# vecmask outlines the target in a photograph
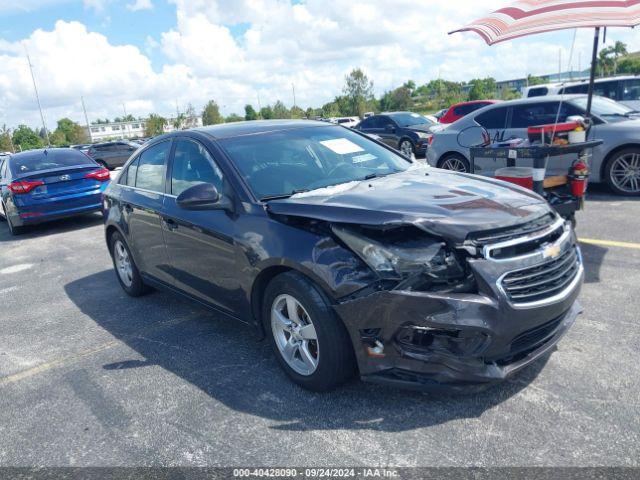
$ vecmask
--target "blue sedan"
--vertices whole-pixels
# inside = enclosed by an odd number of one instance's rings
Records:
[[[102,195],[110,180],[109,171],[99,165],[89,157],[77,150],[67,148],[34,150],[16,154],[0,159],[0,215],[7,220],[10,232],[14,235],[21,233],[27,225],[101,210]]]

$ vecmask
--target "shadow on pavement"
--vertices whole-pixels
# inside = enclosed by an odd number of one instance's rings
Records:
[[[441,424],[460,418],[475,418],[516,394],[534,380],[549,358],[542,359],[524,370],[512,380],[480,393],[461,395],[424,394],[368,384],[355,380],[350,384],[329,394],[317,394],[305,391],[292,383],[279,368],[267,342],[258,342],[250,327],[192,305],[169,293],[159,292],[140,298],[129,298],[120,289],[113,271],[105,270],[65,285],[66,293],[82,312],[141,356],[124,353],[124,358],[102,366],[104,370],[117,371],[157,365],[188,382],[233,410],[279,422],[273,429],[291,430],[358,429],[397,432]],[[123,382],[130,381],[126,372],[119,372]]]
[[[600,184],[589,184],[586,199],[587,202],[635,202],[640,200],[640,197],[629,195],[618,195],[612,192],[604,183]]]
[[[27,239],[42,237],[49,235],[63,233],[71,231],[95,226],[103,223],[103,217],[101,213],[92,213],[84,215],[56,220],[34,225],[28,227],[23,234],[12,236],[4,219],[0,219],[0,243],[5,242],[15,242]]]
[[[584,243],[580,243],[580,247],[582,252],[585,271],[585,283],[600,283],[600,270],[605,258],[608,249],[602,246]]]

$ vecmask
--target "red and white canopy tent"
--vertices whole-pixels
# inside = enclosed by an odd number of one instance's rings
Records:
[[[558,30],[580,28],[595,28],[587,110],[587,115],[590,115],[600,32],[601,27],[633,27],[640,24],[640,0],[521,0],[509,7],[503,8],[450,33],[472,31],[477,33],[490,45],[524,36]]]

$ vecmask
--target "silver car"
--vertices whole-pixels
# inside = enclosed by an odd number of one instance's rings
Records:
[[[513,138],[527,138],[527,127],[564,121],[570,116],[586,114],[587,95],[564,95],[529,98],[499,103],[485,107],[470,114],[434,134],[433,140],[427,152],[427,160],[430,165],[457,171],[470,171],[469,152],[469,133],[481,126],[487,130],[493,142]],[[589,139],[601,139],[604,143],[593,150],[590,179],[592,183],[606,182],[615,193],[623,195],[640,195],[640,122],[635,111],[621,104],[603,97],[595,96],[592,108],[594,125],[589,132]],[[574,157],[567,156],[553,159],[547,167],[547,175],[565,175]],[[495,169],[506,165],[492,159],[475,159],[475,174],[492,176]],[[528,165],[522,161],[522,166]]]

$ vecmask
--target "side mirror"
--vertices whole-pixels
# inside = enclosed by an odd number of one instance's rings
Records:
[[[394,126],[390,124],[389,124],[385,126],[385,131],[391,133],[395,133],[396,130]]]
[[[232,210],[232,203],[229,198],[219,194],[215,186],[210,183],[202,183],[193,186],[185,190],[177,197],[176,201],[179,207],[186,210]]]

